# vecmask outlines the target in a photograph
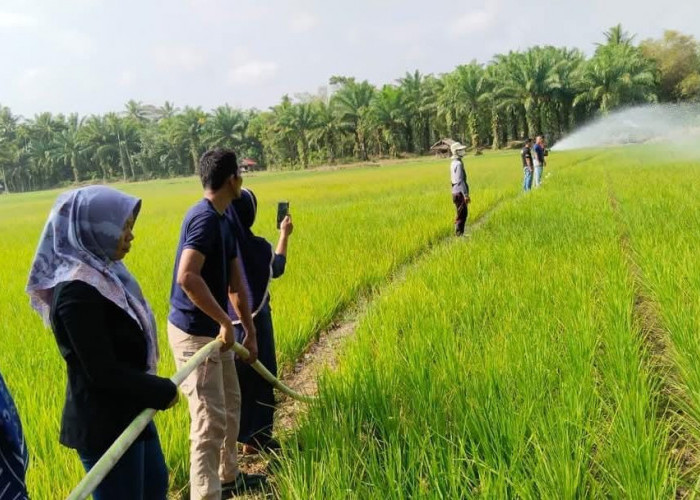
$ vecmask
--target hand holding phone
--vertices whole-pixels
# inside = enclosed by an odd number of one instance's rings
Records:
[[[289,213],[289,205],[290,205],[288,201],[279,201],[277,209],[277,221],[276,226],[279,231],[281,223],[284,219]]]

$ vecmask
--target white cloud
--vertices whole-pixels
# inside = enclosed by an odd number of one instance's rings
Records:
[[[278,67],[277,63],[270,61],[252,60],[231,68],[228,74],[228,81],[233,84],[245,84],[249,85],[265,83],[271,80],[277,73]]]
[[[481,33],[496,25],[498,9],[496,2],[490,2],[485,8],[472,11],[458,17],[450,24],[448,32],[454,38],[458,38],[477,33]]]
[[[29,28],[38,26],[39,22],[36,18],[27,15],[8,12],[0,12],[0,28]]]
[[[206,55],[195,48],[190,46],[180,45],[162,45],[155,48],[153,52],[157,66],[163,69],[173,69],[188,72],[192,72],[203,66],[206,62]]]
[[[300,12],[294,14],[289,21],[289,28],[292,33],[303,33],[307,32],[311,30],[319,24],[319,19],[314,15],[308,12]]]

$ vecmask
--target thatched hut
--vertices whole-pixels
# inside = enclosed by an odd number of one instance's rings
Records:
[[[259,165],[254,159],[250,158],[244,158],[239,162],[239,166],[243,172],[259,170]]]
[[[444,138],[437,142],[431,146],[430,151],[435,153],[436,156],[445,157],[451,156],[451,152],[450,148],[453,143],[459,142],[449,138]]]

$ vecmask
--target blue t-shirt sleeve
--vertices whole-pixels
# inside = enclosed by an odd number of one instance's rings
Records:
[[[185,237],[182,247],[184,249],[188,248],[193,249],[205,255],[211,255],[216,249],[220,240],[221,230],[219,222],[215,215],[206,212],[194,215],[187,225]]]
[[[285,270],[286,266],[286,256],[279,254],[275,254],[272,263],[272,278],[277,278],[283,274]]]

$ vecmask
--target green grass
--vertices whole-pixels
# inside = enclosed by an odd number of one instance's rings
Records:
[[[255,190],[261,208],[255,230],[272,240],[276,237],[274,223],[276,200],[289,199],[296,227],[290,245],[290,260],[285,277],[273,284],[272,293],[278,352],[283,365],[293,362],[323,326],[328,325],[337,312],[354,300],[361,291],[381,285],[394,270],[432,243],[452,233],[453,209],[449,192],[448,161],[420,161],[385,166],[329,171],[250,176],[244,183]],[[44,329],[37,315],[30,310],[24,290],[29,267],[44,221],[58,192],[0,197],[0,230],[3,236],[0,258],[11,264],[0,269],[0,336],[4,347],[0,352],[0,368],[14,394],[26,428],[32,456],[29,478],[31,491],[37,499],[66,494],[83,474],[74,452],[59,447],[57,440],[65,381],[64,368],[50,333]],[[143,207],[135,228],[136,240],[126,263],[142,286],[153,307],[159,326],[162,357],[159,372],[167,375],[175,371],[165,335],[165,327],[175,247],[183,214],[202,195],[195,178],[117,186],[143,198]],[[470,181],[475,192],[471,217],[476,217],[499,201],[517,194],[519,171],[512,155],[495,155],[467,160]],[[183,403],[176,409],[158,416],[161,438],[176,485],[184,483],[187,473],[187,412]]]
[[[670,150],[649,162],[649,151],[641,150],[616,158],[617,168],[609,171],[611,187],[619,201],[622,220],[628,233],[633,258],[641,272],[643,293],[649,300],[662,330],[661,334],[666,342],[660,355],[666,372],[665,379],[677,428],[681,431],[678,447],[690,447],[690,457],[697,456],[698,450],[693,450],[700,442],[700,327],[700,207],[700,169],[697,162],[690,161],[682,150]],[[686,460],[683,472],[689,482],[686,487],[700,493],[700,484],[697,479],[700,470],[697,459]]]
[[[455,242],[418,267],[407,280],[371,308],[336,372],[325,376],[321,383],[322,403],[314,407],[296,436],[305,451],[290,451],[282,462],[275,482],[282,498],[404,498],[408,497],[457,498],[472,496],[542,498],[620,497],[639,498],[671,497],[677,484],[677,468],[667,452],[669,424],[659,418],[659,377],[649,365],[649,356],[633,318],[634,293],[606,190],[601,187],[605,157],[558,170],[545,188],[500,208],[469,243]]]
[[[301,442],[304,451],[289,447],[274,476],[275,491],[281,498],[454,498],[480,496],[491,498],[668,498],[695,488],[692,454],[677,451],[679,440],[700,442],[700,336],[700,239],[700,169],[698,162],[655,146],[552,154],[543,188],[519,197],[521,172],[516,152],[467,159],[472,194],[471,221],[493,209],[488,219],[469,238],[451,239],[453,213],[445,160],[406,162],[388,166],[299,173],[261,174],[245,180],[258,196],[260,211],[256,231],[273,240],[276,200],[289,199],[295,223],[287,274],[272,286],[272,302],[280,360],[288,367],[335,316],[368,290],[382,289],[340,357],[339,369],[321,377],[321,397],[286,442]],[[1,260],[9,264],[0,268],[0,367],[20,407],[31,451],[30,488],[34,499],[63,497],[83,474],[75,454],[57,444],[66,370],[49,333],[30,309],[22,288],[42,224],[57,192],[0,197]],[[161,330],[161,374],[174,371],[164,331],[175,246],[182,215],[200,194],[194,178],[120,186],[144,199],[133,251],[126,260],[153,305]],[[187,412],[182,404],[157,419],[174,486],[182,486],[187,476]],[[635,307],[641,291],[653,305],[667,349],[661,365],[656,345],[645,336],[644,318]],[[398,268],[413,261],[403,279],[391,282]],[[642,272],[637,278],[631,273],[630,256]],[[619,202],[616,212],[610,200],[611,192]]]

